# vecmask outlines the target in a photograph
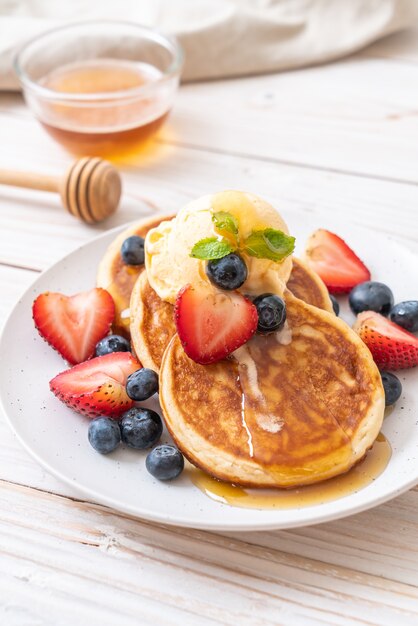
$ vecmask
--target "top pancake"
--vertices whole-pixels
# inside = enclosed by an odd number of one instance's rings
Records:
[[[160,374],[160,400],[168,429],[179,447],[190,461],[216,478],[237,484],[256,487],[290,487],[312,483],[332,477],[348,470],[362,458],[377,436],[383,419],[384,395],[379,372],[366,347],[355,333],[337,317],[306,304],[288,292],[285,296],[288,321],[292,335],[291,342],[279,343],[277,333],[266,336],[256,335],[231,358],[212,365],[199,365],[187,357],[176,334],[165,352]]]

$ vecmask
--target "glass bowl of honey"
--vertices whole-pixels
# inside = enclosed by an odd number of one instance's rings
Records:
[[[25,44],[15,58],[15,70],[20,80],[27,105],[50,135],[71,152],[78,155],[94,155],[110,158],[137,151],[160,127],[170,112],[178,86],[183,62],[182,50],[175,39],[134,23],[106,21],[96,21],[73,24],[48,31]]]

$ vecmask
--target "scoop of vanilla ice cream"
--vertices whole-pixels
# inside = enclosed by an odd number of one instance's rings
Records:
[[[238,221],[240,238],[245,239],[254,230],[273,228],[288,233],[288,227],[279,214],[270,204],[253,194],[236,191],[228,191],[201,197],[189,203],[179,211],[176,217],[169,221],[164,221],[157,227],[148,232],[145,242],[145,261],[148,279],[152,287],[161,299],[173,304],[180,289],[187,284],[196,284],[201,281],[210,282],[205,271],[206,262],[190,257],[191,249],[199,240],[210,237],[221,237],[215,228],[212,218],[214,212],[223,211],[231,213]],[[248,278],[238,291],[253,296],[268,292],[282,295],[292,268],[292,261],[290,256],[280,262],[256,258],[243,254],[248,270]]]

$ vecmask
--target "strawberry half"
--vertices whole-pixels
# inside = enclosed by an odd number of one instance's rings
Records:
[[[371,351],[374,360],[380,368],[393,370],[409,368],[418,365],[418,338],[387,319],[378,313],[371,311],[366,311],[359,314],[353,328]]]
[[[360,283],[370,280],[371,275],[369,270],[348,245],[337,235],[325,229],[318,229],[309,238],[306,245],[305,254],[306,260],[310,266],[321,278],[330,292],[334,294],[350,292],[353,287]]]
[[[117,417],[133,406],[134,402],[127,396],[125,388],[127,377],[143,366],[128,352],[117,352],[94,358],[75,366],[59,374],[50,381],[50,389],[60,400],[76,411],[88,417],[104,416]]]
[[[115,315],[115,307],[112,297],[106,290],[99,288],[94,289],[71,296],[67,296],[59,293],[46,292],[38,296],[33,304],[33,317],[35,325],[41,336],[71,364],[81,363],[93,356],[97,342],[108,334]]]
[[[179,293],[175,305],[174,316],[178,334],[187,355],[196,362],[202,364],[209,364],[220,360],[226,357],[250,339],[257,329],[258,317],[256,308],[253,303],[237,292],[224,292],[214,291],[203,286],[195,287],[187,284]]]

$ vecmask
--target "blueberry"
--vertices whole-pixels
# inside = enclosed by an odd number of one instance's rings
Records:
[[[369,310],[377,312],[387,316],[393,306],[394,301],[392,291],[385,284],[374,281],[366,281],[354,287],[349,294],[349,305],[354,314],[357,314],[363,311]]]
[[[418,332],[418,301],[405,301],[395,305],[390,312],[390,320],[412,333]]]
[[[125,239],[121,247],[121,255],[124,262],[129,265],[140,265],[144,264],[145,257],[144,250],[144,246],[145,240],[139,236],[134,235]]]
[[[388,372],[382,372],[381,375],[383,385],[385,394],[385,405],[388,406],[392,405],[398,400],[401,395],[402,391],[402,386],[400,381],[395,375]]]
[[[106,454],[113,451],[120,444],[121,436],[119,425],[116,421],[109,418],[100,417],[91,421],[88,430],[88,439],[92,447],[98,452],[102,454]]]
[[[143,368],[134,372],[128,376],[126,384],[126,391],[128,396],[135,401],[142,401],[147,399],[158,392],[159,386],[158,376],[156,372],[147,368]]]
[[[331,301],[334,312],[337,317],[339,314],[340,308],[339,303],[336,298],[332,295],[330,294],[329,296]]]
[[[220,259],[208,261],[206,272],[211,282],[221,289],[230,290],[235,290],[242,286],[248,275],[247,267],[243,259],[237,253],[231,253]]]
[[[286,306],[284,300],[278,296],[270,293],[265,293],[255,298],[253,302],[257,309],[258,317],[258,323],[257,330],[259,333],[266,334],[278,330],[283,326],[286,319]]]
[[[160,417],[155,411],[144,408],[133,408],[124,413],[120,422],[120,426],[122,441],[130,447],[138,449],[143,449],[152,447],[160,438],[163,430],[162,422]]]
[[[110,353],[119,352],[129,352],[131,348],[129,341],[123,337],[119,335],[109,335],[100,340],[96,345],[95,356],[102,356]]]
[[[170,480],[179,476],[184,468],[184,459],[182,454],[174,445],[163,444],[156,447],[147,455],[146,462],[146,468],[151,475],[160,480]]]

